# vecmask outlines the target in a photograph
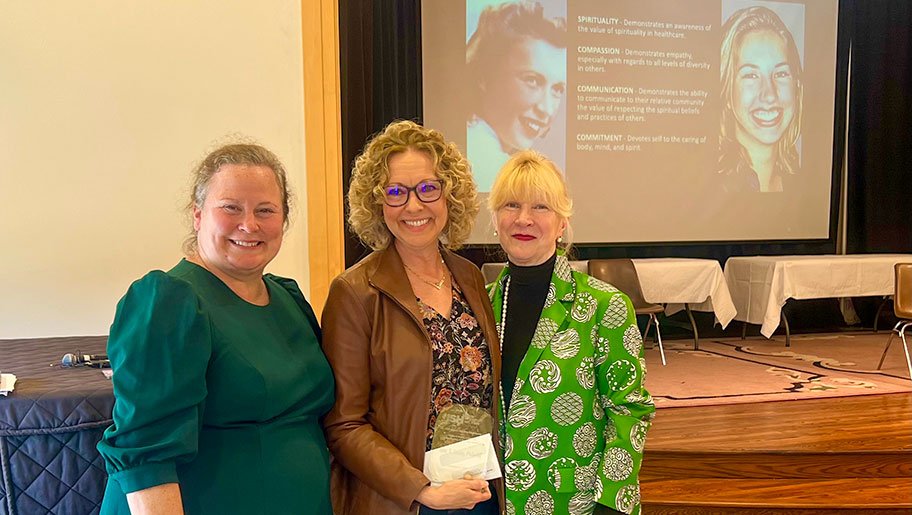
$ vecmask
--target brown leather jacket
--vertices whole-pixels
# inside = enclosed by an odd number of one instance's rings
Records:
[[[334,371],[336,384],[336,403],[324,421],[328,446],[333,456],[331,490],[335,513],[340,515],[399,514],[415,513],[419,505],[414,499],[429,482],[422,472],[431,394],[432,354],[431,344],[398,252],[391,246],[385,250],[375,252],[336,278],[332,283],[322,319],[324,351]],[[492,356],[494,391],[491,413],[495,418],[494,441],[500,455],[498,428],[500,365],[499,342],[490,305],[479,270],[470,262],[452,253],[443,252],[445,261],[482,328]],[[495,485],[501,508],[504,502],[502,481]]]

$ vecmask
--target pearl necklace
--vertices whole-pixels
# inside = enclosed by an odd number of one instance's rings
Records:
[[[504,291],[502,303],[501,316],[501,321],[499,329],[499,342],[501,357],[503,354],[503,346],[505,331],[507,320],[507,310],[509,291],[511,276],[507,276],[504,287]],[[509,407],[505,405],[505,401],[502,384],[499,388],[500,409],[503,420],[499,425],[499,430],[501,442],[501,456],[502,462],[505,458],[503,451],[506,447],[506,440],[507,434],[506,430],[507,418],[509,411]]]
[[[505,283],[502,304],[501,317],[501,321],[499,329],[500,351],[503,352],[503,344],[507,319],[507,313],[508,299],[511,280],[511,276],[507,276]]]

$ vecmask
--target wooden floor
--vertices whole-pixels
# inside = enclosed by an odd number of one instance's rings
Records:
[[[897,394],[700,407],[660,409],[648,436],[643,466],[640,474],[644,514],[814,513],[912,513],[912,393]]]

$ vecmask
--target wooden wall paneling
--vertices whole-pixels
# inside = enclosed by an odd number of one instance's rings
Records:
[[[323,308],[331,280],[344,269],[343,216],[341,173],[341,131],[338,11],[336,0],[301,0],[302,25],[305,133],[307,181],[307,224],[309,249],[310,292],[309,299],[319,317]]]

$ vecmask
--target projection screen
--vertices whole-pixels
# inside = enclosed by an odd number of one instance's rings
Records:
[[[535,148],[550,158],[564,171],[576,205],[572,221],[576,243],[700,242],[821,239],[828,238],[832,180],[838,0],[772,1],[721,0],[592,0],[482,1],[424,0],[422,4],[422,41],[424,122],[458,143],[469,159],[484,202],[499,167],[518,149]],[[470,243],[495,243],[489,213],[483,208]]]

